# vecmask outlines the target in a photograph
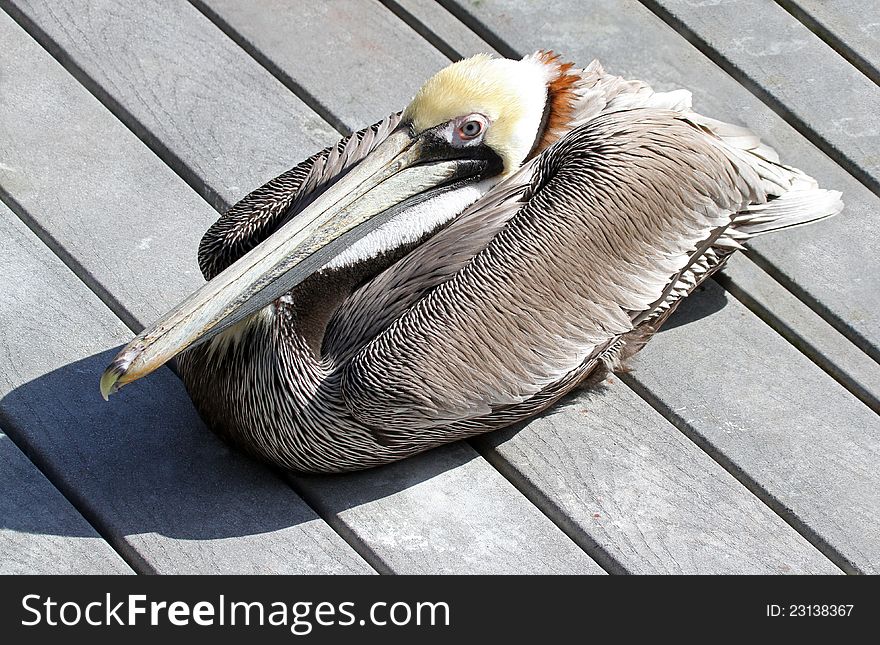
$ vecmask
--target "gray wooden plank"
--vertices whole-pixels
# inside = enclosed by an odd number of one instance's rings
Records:
[[[270,0],[242,3],[235,0],[199,0],[198,4],[217,16],[284,73],[301,85],[350,130],[359,129],[399,110],[411,100],[423,80],[447,64],[449,60],[375,0],[337,0],[333,2]]]
[[[144,161],[150,155],[82,88],[65,76],[55,62],[32,51],[35,44],[22,43],[22,34],[11,29],[0,46],[10,49],[7,90],[9,109],[2,111],[7,128],[0,130],[0,143],[12,152],[15,168],[0,171],[0,185],[108,291],[139,322],[150,321],[172,306],[181,297],[178,288],[198,283],[195,261],[196,242],[208,219],[177,178],[156,167],[158,160]],[[374,521],[356,514],[340,515],[339,527],[349,535],[375,536],[375,541],[367,544],[381,563],[393,563],[395,571],[421,570],[424,562],[433,560],[438,570],[448,565],[444,562],[459,557],[454,551],[440,549],[441,544],[458,542],[460,553],[467,553],[480,536],[492,534],[492,519],[484,515],[482,502],[490,503],[525,527],[514,537],[517,547],[500,547],[483,562],[484,571],[548,572],[548,554],[565,559],[556,562],[554,570],[601,571],[571,540],[507,483],[489,464],[477,456],[469,467],[453,467],[441,457],[425,456],[425,463],[438,462],[437,473],[411,492],[427,505],[438,499],[449,504],[443,511],[458,520],[428,533],[421,516],[399,512],[396,530],[422,536],[420,557],[384,542],[372,526],[354,526],[354,522]],[[202,429],[192,409],[181,403],[180,424],[191,423],[190,433]],[[117,415],[136,414],[137,408],[123,399],[113,401],[109,407]],[[220,108],[224,104],[225,88],[217,86],[209,97]],[[163,282],[162,272],[181,272],[170,286]],[[273,144],[278,151],[289,152],[290,142],[279,139]],[[114,212],[112,225],[93,214]],[[375,475],[365,473],[360,482],[368,489]],[[134,252],[140,252],[138,269],[128,266]],[[473,467],[483,473],[477,486],[471,481]],[[144,243],[141,226],[150,228],[152,240]],[[532,544],[546,544],[546,553],[535,553]],[[91,376],[96,378],[103,366],[94,365]],[[88,39],[85,22],[78,38]],[[174,43],[164,42],[155,46],[174,48]],[[146,99],[145,109],[157,109]],[[410,465],[395,466],[405,473]],[[320,505],[317,493],[310,496]],[[312,150],[301,150],[302,158]]]
[[[296,477],[299,487],[309,489],[309,499],[325,514],[337,515],[362,540],[378,553],[391,571],[404,571],[411,574],[515,574],[520,573],[565,574],[602,574],[602,569],[569,539],[557,539],[547,528],[548,518],[537,513],[531,503],[491,467],[467,444],[459,442],[392,465],[353,475]]]
[[[702,296],[685,303],[681,315],[693,321],[659,334],[642,354],[633,376],[659,401],[673,418],[693,431],[709,450],[722,455],[777,500],[784,510],[838,550],[854,569],[876,574],[880,567],[880,418],[779,336],[767,325],[747,323],[752,314],[712,283]]]
[[[829,149],[876,192],[880,193],[880,157],[876,153],[880,143],[880,127],[874,106],[880,104],[880,89],[793,16],[778,5],[761,0],[722,0],[717,2],[696,4],[689,0],[651,0],[650,5],[660,7],[678,24],[684,25],[709,46],[719,57],[760,88],[762,92],[827,143]]]
[[[4,433],[0,430],[0,482],[3,492],[0,499],[0,575],[19,574],[129,574],[133,572],[127,564],[27,458]]]
[[[806,523],[811,530],[838,549],[844,565],[871,571],[880,570],[880,545],[876,544],[880,506],[876,490],[878,421],[873,413],[735,300],[722,311],[695,324],[670,330],[647,346],[635,382],[669,411],[684,415],[687,427],[696,437],[724,438],[718,453],[779,500],[780,510]],[[781,154],[819,177],[825,184],[844,189],[849,203],[858,205],[836,221],[776,236],[781,253],[811,237],[813,248],[826,246],[825,259],[817,255],[799,265],[800,279],[807,283],[827,269],[838,278],[827,289],[846,292],[846,306],[853,312],[866,305],[853,294],[864,292],[868,303],[876,299],[876,277],[868,269],[876,258],[870,253],[876,198],[855,182],[846,183],[847,175],[641,5],[621,0],[596,0],[586,3],[557,3],[541,6],[503,1],[467,3],[467,9],[520,52],[549,46],[563,50],[575,60],[603,58],[611,71],[647,80],[659,89],[686,86],[696,91],[695,104],[706,113],[747,123],[777,146]],[[715,286],[705,296],[692,298],[692,315],[702,315],[723,304]],[[856,227],[845,239],[856,242],[848,248],[830,235],[847,227]],[[639,34],[638,48],[627,35]],[[866,208],[858,213],[860,197]],[[850,267],[842,276],[841,265]]]
[[[818,178],[824,186],[843,191],[846,208],[842,215],[822,223],[755,240],[751,246],[776,278],[830,319],[870,355],[880,362],[880,258],[874,250],[880,246],[880,230],[875,224],[880,208],[880,200],[860,183],[642,5],[634,0],[591,0],[545,4],[521,3],[510,0],[493,0],[489,2],[462,2],[457,11],[464,9],[478,21],[489,25],[506,43],[523,54],[541,48],[555,48],[567,58],[583,65],[597,57],[610,72],[644,80],[660,91],[684,87],[694,92],[694,108],[708,115],[750,127],[778,150],[782,158]]]
[[[532,489],[582,544],[593,545],[590,551],[608,554],[628,572],[642,574],[732,574],[841,573],[837,567],[623,383],[612,377],[598,390],[580,392],[549,413],[522,427],[492,433],[476,440],[483,453],[523,490]]]
[[[183,299],[201,282],[195,251],[202,232],[216,219],[217,213],[159,160],[5,14],[0,14],[0,63],[4,87],[0,95],[0,147],[4,152],[0,168],[0,187],[27,211],[39,215],[39,225],[58,245],[77,258],[87,276],[106,292],[111,285],[130,294],[122,313],[128,323],[149,322],[160,313],[154,304],[159,298]],[[172,257],[180,248],[190,250],[176,263],[156,262],[157,257]],[[106,247],[117,249],[117,254],[95,252]],[[156,278],[151,282],[142,281],[145,273]]]
[[[729,291],[800,349],[873,410],[880,413],[880,366],[835,330],[823,319],[753,263],[746,254],[735,254],[717,279]]]
[[[77,507],[91,511],[89,517],[126,557],[147,569],[163,572],[224,572],[351,573],[372,571],[365,562],[278,477],[229,449],[202,426],[178,379],[166,370],[109,406],[97,393],[97,377],[114,353],[112,349],[131,338],[131,331],[4,207],[0,255],[4,288],[0,294],[0,323],[5,331],[0,349],[0,409],[6,430]],[[161,262],[135,260],[141,240],[137,220],[172,211],[175,202],[184,214],[189,204],[206,204],[82,88],[5,14],[0,13],[0,75],[4,79],[0,110],[0,146],[4,151],[0,182],[5,195],[30,208],[69,215],[72,227],[91,231],[92,247],[85,252],[107,271],[135,261],[158,282],[132,292],[135,299],[163,291]],[[128,241],[107,220],[120,223],[128,215]],[[180,279],[170,283],[165,297],[173,297]],[[156,235],[177,235],[178,228],[170,226]],[[108,247],[117,248],[117,256],[105,252]]]
[[[445,54],[454,60],[461,57],[467,57],[482,53],[498,54],[493,48],[440,4],[432,0],[382,0],[384,4],[421,33],[421,27],[426,28],[425,38],[430,40],[432,35],[441,40],[443,44],[452,50]]]
[[[788,566],[793,570],[828,570],[829,562],[787,525],[764,508],[763,512],[751,512],[746,519],[736,518],[742,525],[741,533],[732,536],[730,549],[739,551],[742,561],[726,562],[713,550],[701,549],[691,543],[704,535],[688,531],[668,531],[651,544],[642,537],[642,531],[649,531],[648,514],[630,524],[614,527],[613,536],[604,538],[605,543],[621,545],[631,543],[637,545],[627,550],[609,546],[608,552],[622,559],[624,568],[641,571],[681,568],[689,571],[754,570],[781,570]],[[680,517],[697,514],[707,522],[707,533],[713,531],[717,535],[729,530],[730,515],[708,507],[717,505],[730,511],[761,508],[761,504],[746,490],[697,449],[685,442],[673,451],[677,467],[688,473],[690,478],[672,479],[682,494],[676,509]],[[386,517],[397,515],[398,505],[415,506],[404,495],[391,496],[388,508],[378,504],[390,499],[383,494],[378,501],[342,511],[346,507],[338,500],[346,500],[368,481],[370,490],[388,476],[384,470],[374,473],[357,475],[349,485],[346,479],[310,480],[301,481],[299,487],[314,505],[327,513],[344,513],[361,539],[370,544],[393,538],[397,532],[388,534]],[[207,0],[212,7],[236,6],[236,12],[228,11],[222,14],[232,28],[246,31],[253,40],[261,44],[261,54],[279,63],[291,77],[296,77],[303,63],[283,36],[289,30],[283,20],[277,19],[270,22],[244,19],[243,15],[258,10],[222,0]],[[686,481],[701,482],[707,478],[706,469],[726,484],[717,486],[715,490],[731,496],[725,507],[707,495],[697,501],[687,494]],[[662,563],[649,555],[650,549],[667,540],[663,548],[670,552],[688,552],[691,556],[680,555],[679,562]],[[472,551],[463,551],[458,561],[434,563],[451,571],[473,569],[466,554]],[[407,544],[422,549],[418,541],[428,534],[437,545],[441,536],[433,529],[410,538]],[[417,85],[424,70],[410,68],[400,81]],[[637,412],[654,416],[667,433],[677,432],[643,403]],[[369,67],[370,80],[378,85],[386,71],[379,65]],[[534,477],[567,478],[578,473],[552,471],[545,473],[536,473]],[[663,490],[657,484],[648,497],[668,498],[667,491],[675,486],[669,484]],[[325,105],[333,105],[333,96],[321,87],[320,97]],[[421,520],[427,523],[432,516],[446,518],[448,511],[437,509]],[[275,35],[257,35],[255,24],[261,24],[261,30],[275,30]],[[355,51],[346,55],[368,60],[369,52]],[[572,517],[580,517],[583,508],[575,506],[567,510]],[[322,22],[309,23],[310,31],[324,31]],[[779,559],[779,553],[792,552],[790,563]],[[592,457],[588,445],[580,448],[586,459]],[[669,464],[653,463],[651,468],[670,469]],[[335,76],[344,72],[336,70],[333,76],[344,87],[345,79]],[[343,68],[361,68],[344,59]],[[443,520],[438,526],[446,527],[455,525]],[[411,465],[397,466],[405,474]],[[418,554],[414,553],[411,560],[418,566]],[[387,34],[377,34],[371,38],[387,37]],[[625,497],[625,490],[616,492]],[[403,474],[394,478],[414,476]]]
[[[111,93],[129,127],[153,144],[160,141],[184,176],[218,209],[235,202],[252,189],[299,162],[303,150],[319,149],[339,139],[333,129],[212,24],[186,0],[146,0],[134,3],[117,0],[92,0],[87,4],[49,0],[4,0],[0,4],[23,22],[37,26],[47,37],[42,44],[57,52],[53,43],[64,43],[61,55],[83,71],[95,84]],[[222,91],[223,101],[215,100]]]
[[[812,31],[816,33],[867,76],[876,83],[880,83],[880,3],[858,0],[779,0],[779,4],[800,20]]]

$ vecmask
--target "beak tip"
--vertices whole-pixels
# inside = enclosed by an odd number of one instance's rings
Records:
[[[102,375],[100,381],[100,391],[104,400],[108,401],[110,395],[118,391],[121,386],[120,379],[125,373],[126,369],[117,358],[106,369]]]
[[[112,368],[108,368],[103,374],[100,380],[100,390],[102,397],[105,401],[109,401],[109,396],[118,389],[116,383],[118,379],[118,375],[113,372]]]

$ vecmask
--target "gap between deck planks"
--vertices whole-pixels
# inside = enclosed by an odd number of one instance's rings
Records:
[[[880,85],[880,3],[860,0],[835,0],[831,2],[824,0],[776,0],[778,4],[791,14],[876,84]]]
[[[420,81],[422,79],[417,79]],[[664,423],[665,423],[665,422],[664,421]]]
[[[814,542],[847,570],[878,570],[880,557],[872,537],[880,523],[880,500],[876,491],[877,417],[810,364],[803,366],[802,356],[754,323],[741,307],[727,307],[733,317],[717,313],[704,319],[690,332],[698,338],[699,362],[663,340],[663,333],[646,348],[634,377],[651,384],[640,391],[666,414],[696,406],[708,412],[679,424],[696,441],[717,456],[753,490],[799,528],[809,524]],[[877,198],[848,176],[643,7],[635,3],[609,0],[584,3],[556,3],[540,8],[513,2],[443,3],[499,50],[531,51],[550,43],[575,59],[599,57],[614,72],[646,79],[659,89],[686,87],[695,91],[697,108],[713,116],[743,122],[764,135],[783,155],[832,186],[840,188],[857,204],[857,222],[847,221],[846,225],[864,224],[849,233],[857,249],[867,250],[864,237],[871,234],[868,215],[874,213]],[[768,355],[804,367],[799,370],[783,369],[781,382],[773,381],[772,390],[757,391],[749,376],[752,368],[735,353],[747,349],[749,359],[762,366]],[[837,475],[826,467],[811,471],[811,466],[821,465],[824,451],[832,462],[847,466],[854,488],[844,488],[842,498],[829,493],[828,484],[837,484]],[[825,224],[802,229],[803,235],[776,235],[793,247],[803,242],[798,239],[814,235],[814,246],[833,231]],[[719,293],[708,301],[697,298],[686,309],[724,306]],[[812,415],[817,395],[842,407],[824,408]],[[629,46],[626,35],[638,33],[642,44],[638,50]],[[693,383],[693,374],[705,372],[713,378]],[[842,284],[863,273],[862,269],[844,276]],[[853,514],[871,525],[851,523]],[[808,271],[801,272],[805,282],[814,279]],[[780,419],[779,406],[792,414]],[[815,272],[816,261],[802,265]],[[815,481],[803,482],[803,476],[816,475]],[[741,402],[746,391],[755,398]],[[651,51],[654,55],[646,60],[642,52]],[[866,253],[865,262],[876,259]],[[768,379],[773,374],[759,370]],[[822,428],[836,428],[832,434]]]
[[[837,333],[822,317],[806,307],[794,295],[782,288],[750,259],[749,254],[737,254],[732,257],[723,271],[714,277],[717,282],[819,366],[875,412],[880,414],[880,370],[875,362],[842,335]]]
[[[117,124],[110,114],[72,81],[61,78],[61,69],[44,54],[43,77],[52,78],[51,87],[28,88],[34,74],[19,73],[14,116],[23,120],[10,130],[21,131],[3,145],[14,151],[20,167],[0,173],[0,181],[26,212],[35,219],[128,309],[140,319],[154,317],[178,300],[174,285],[195,285],[194,242],[203,229],[204,205],[193,204],[182,183],[170,182],[162,164],[147,161],[146,149]],[[380,558],[382,565],[398,572],[419,572],[426,562],[437,572],[558,572],[601,573],[602,569],[466,444],[426,454],[421,463],[433,464],[444,476],[427,478],[420,485],[393,492],[382,482],[396,478],[408,486],[416,482],[402,474],[413,465],[402,464],[363,474],[358,480],[363,493],[377,492],[357,508],[339,510],[331,521],[344,523],[350,536],[362,538],[364,556]],[[205,60],[209,52],[190,55],[186,48],[215,46],[212,40],[230,41],[188,4],[177,14],[166,4],[134,7],[114,4],[117,27],[128,10],[129,21],[145,20],[144,33],[153,34],[156,49],[141,52],[138,62],[169,54],[173,59],[156,61],[155,68],[174,87],[175,56]],[[407,539],[390,544],[381,540],[388,535],[380,519],[408,498],[421,505],[448,504],[444,511],[457,522],[444,524],[439,511],[433,524],[423,525],[425,518],[412,513],[398,518],[397,529]],[[243,74],[253,83],[270,83],[280,92],[289,93],[241,50],[235,66],[225,59],[221,70],[207,68],[201,73]],[[66,105],[65,116],[80,125],[63,138],[47,115],[56,104]],[[146,264],[186,269],[169,285],[160,283]],[[168,47],[175,39],[162,28],[196,29],[199,37]],[[258,103],[253,103],[248,115],[236,115],[235,128],[245,119],[255,131],[261,128]],[[292,151],[289,142],[279,139],[273,144],[279,157],[290,153],[302,158],[313,150]],[[197,118],[205,103],[201,85],[186,114]],[[190,431],[212,446],[222,444],[206,434],[199,421],[190,421]],[[112,64],[124,64],[124,53],[136,45],[110,46]],[[217,121],[210,117],[198,124],[200,136],[213,137]],[[216,104],[222,106],[224,92],[235,83],[215,80]],[[93,212],[113,212],[116,218],[110,233]],[[168,97],[178,110],[187,101],[185,81],[179,92]],[[16,52],[33,50],[15,33],[2,42],[17,42]],[[236,148],[228,152],[247,168],[247,151]],[[109,407],[124,418],[126,411],[124,397]],[[192,214],[184,218],[172,211],[189,201]],[[106,147],[90,156],[85,149],[97,139]],[[101,38],[131,37],[104,29]],[[138,272],[128,257],[135,253],[144,270]],[[343,486],[343,479],[329,479],[324,487]],[[146,110],[163,111],[163,106],[145,102]],[[141,396],[163,400],[163,396],[147,390]],[[493,535],[499,538],[489,553],[485,546]],[[214,150],[203,150],[207,168]],[[147,166],[132,174],[126,170],[140,164]],[[169,122],[169,133],[183,133]],[[63,195],[64,208],[58,209],[58,194]],[[317,490],[321,483],[299,483]],[[179,383],[175,384],[176,396],[184,395]],[[142,237],[144,225],[154,236]],[[18,183],[24,177],[38,186]],[[96,42],[82,42],[83,47],[94,47]],[[534,551],[533,544],[542,544],[541,552]],[[97,376],[100,366],[88,370]],[[27,62],[31,69],[41,60]],[[312,495],[322,500],[323,491]],[[328,506],[339,502],[327,498]],[[145,290],[154,295],[145,300]]]
[[[133,571],[112,548],[0,429],[0,479],[3,483],[3,493],[0,498],[0,575],[21,574],[129,574]],[[12,216],[0,203],[0,218]],[[4,253],[4,259],[12,256]]]
[[[422,0],[379,0],[385,6],[448,58],[452,61],[482,53],[498,54],[493,48],[446,10],[443,6],[436,2],[426,2]]]

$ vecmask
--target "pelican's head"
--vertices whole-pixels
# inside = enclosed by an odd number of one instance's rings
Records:
[[[568,116],[576,96],[573,89],[580,77],[571,71],[571,65],[560,64],[557,57],[549,52],[540,52],[520,60],[502,59],[479,55],[455,63],[438,72],[423,85],[402,116],[417,135],[432,131],[450,146],[460,148],[484,145],[498,156],[502,163],[502,174],[506,176],[514,172],[530,154],[550,141],[542,141],[544,133],[555,128]]]
[[[481,54],[443,69],[425,83],[401,117],[399,124],[359,162],[318,184],[309,200],[302,200],[296,212],[287,213],[286,223],[220,273],[154,325],[140,334],[116,357],[101,379],[101,390],[105,397],[123,385],[146,375],[188,347],[208,339],[257,312],[369,235],[382,234],[381,226],[400,224],[396,229],[425,234],[455,216],[490,187],[516,171],[524,161],[554,141],[569,123],[580,95],[580,75],[550,52],[540,52],[520,60],[495,59]],[[435,206],[446,198],[446,210]]]

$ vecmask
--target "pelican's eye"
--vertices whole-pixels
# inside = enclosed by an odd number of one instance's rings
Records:
[[[483,125],[480,121],[474,120],[469,120],[459,127],[459,135],[464,139],[473,139],[481,133],[483,129]]]
[[[454,123],[455,127],[452,144],[465,145],[478,141],[483,136],[488,125],[487,119],[479,114],[473,114],[460,118]]]

